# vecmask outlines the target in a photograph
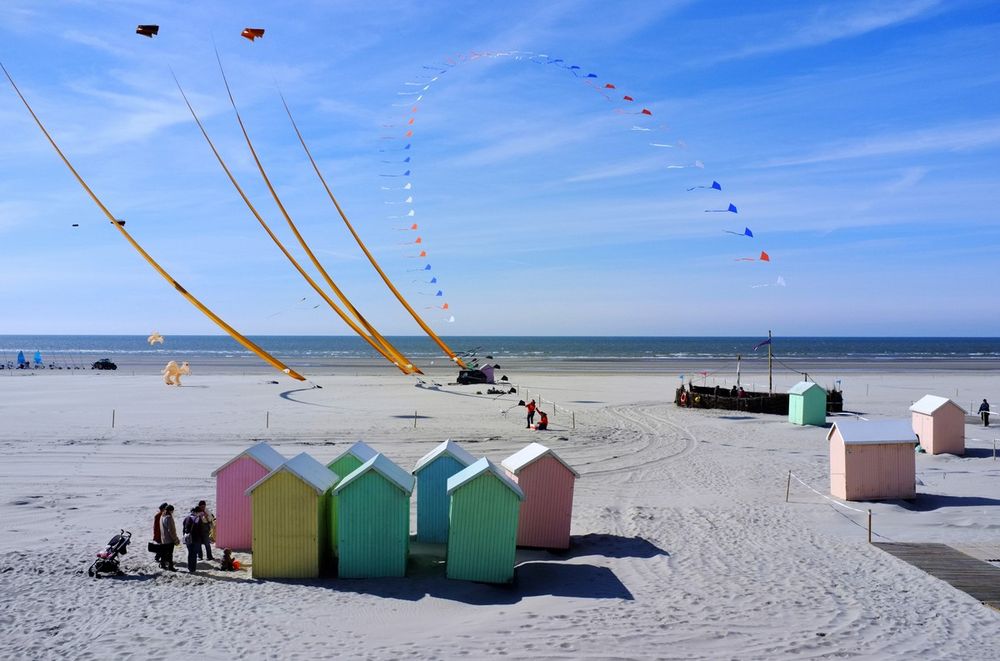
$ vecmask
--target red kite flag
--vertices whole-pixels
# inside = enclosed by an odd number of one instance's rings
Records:
[[[249,40],[249,41],[253,41],[257,38],[261,38],[264,36],[265,30],[260,28],[251,28],[247,27],[241,32],[241,36]]]

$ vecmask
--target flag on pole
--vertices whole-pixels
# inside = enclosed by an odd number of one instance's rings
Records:
[[[753,350],[756,351],[761,347],[772,344],[771,339],[771,337],[760,342],[753,347]]]

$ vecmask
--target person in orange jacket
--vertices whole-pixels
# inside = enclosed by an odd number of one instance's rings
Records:
[[[539,421],[535,427],[536,430],[547,430],[548,420],[547,414],[543,411],[538,411],[540,417]]]

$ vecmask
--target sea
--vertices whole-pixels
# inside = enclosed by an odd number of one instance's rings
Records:
[[[655,369],[659,366],[717,366],[741,355],[745,363],[766,359],[768,346],[761,344],[765,337],[655,337],[454,336],[442,338],[455,352],[467,352],[483,360],[554,368],[567,363],[631,366],[637,369]],[[149,346],[146,336],[122,335],[0,335],[0,364],[16,365],[18,351],[30,362],[38,351],[44,364],[87,368],[101,357],[125,364],[160,364],[167,359],[216,364],[251,365],[261,361],[226,335],[168,335],[162,345]],[[936,337],[775,337],[771,343],[774,359],[796,365],[893,363],[923,365],[939,363],[969,368],[997,369],[1000,365],[1000,338]],[[293,365],[319,365],[382,360],[362,339],[349,336],[252,336],[252,340],[267,351]],[[418,364],[450,364],[435,343],[423,336],[397,336],[387,338],[405,355]]]

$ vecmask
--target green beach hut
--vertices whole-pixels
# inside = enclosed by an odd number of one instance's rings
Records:
[[[327,467],[339,476],[345,477],[354,471],[366,462],[374,457],[379,452],[364,442],[359,440],[353,444],[346,450],[331,461],[327,463]]]
[[[252,544],[254,578],[315,578],[320,576],[330,559],[329,504],[329,493],[338,479],[337,475],[306,453],[302,453],[283,463],[247,489],[246,494],[251,498],[253,539]]]
[[[381,454],[376,454],[337,484],[335,493],[338,522],[337,538],[338,562],[338,575],[342,578],[400,577],[405,576],[409,550],[410,499],[415,481],[412,475]]]
[[[446,569],[447,578],[494,583],[505,583],[513,580],[519,512],[524,493],[504,470],[483,457],[447,480],[447,491],[450,497],[450,514]]]
[[[827,398],[826,390],[821,386],[812,382],[803,381],[796,384],[789,389],[789,422],[798,425],[810,425],[823,426],[826,422]]]
[[[416,462],[413,473],[417,481],[417,539],[421,542],[443,544],[448,541],[449,514],[450,501],[447,489],[447,480],[451,477],[476,461],[475,457],[451,440],[445,440]]]

